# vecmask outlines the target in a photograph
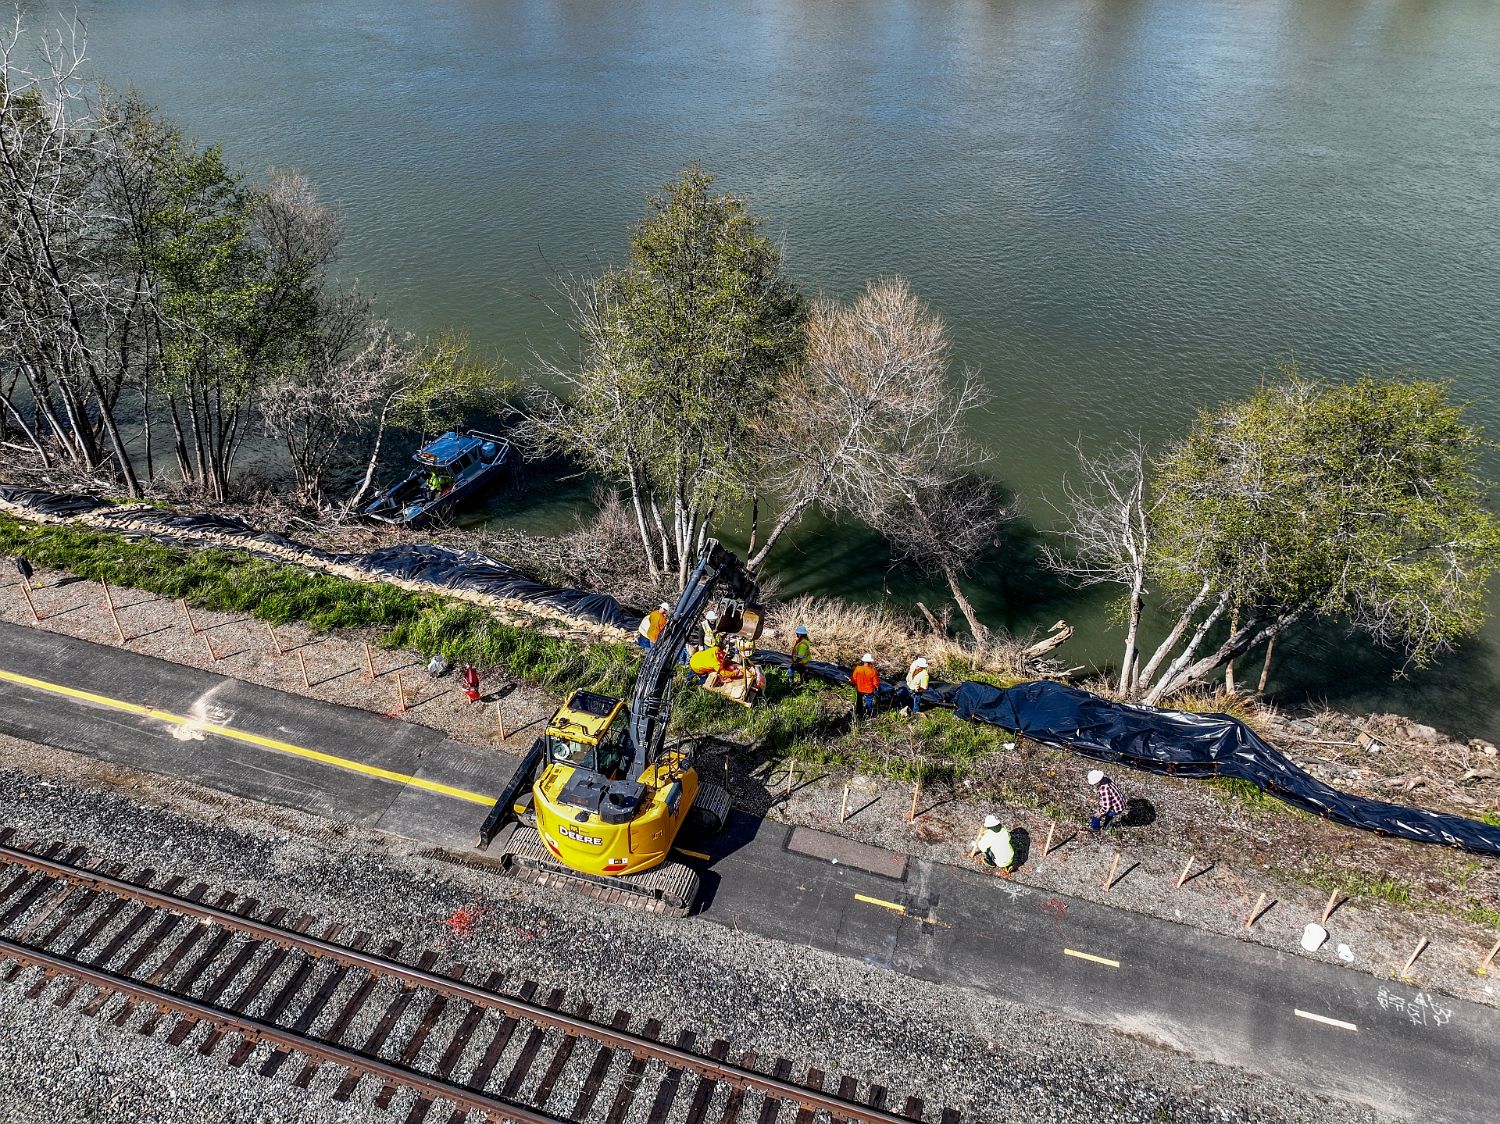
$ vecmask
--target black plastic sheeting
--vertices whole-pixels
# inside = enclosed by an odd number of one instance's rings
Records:
[[[1500,856],[1500,828],[1451,814],[1410,807],[1341,792],[1309,775],[1238,720],[1224,714],[1195,714],[1117,703],[1054,681],[1034,681],[1006,689],[971,681],[958,684],[936,684],[921,696],[923,706],[952,707],[960,718],[992,725],[1093,758],[1156,773],[1192,778],[1220,776],[1244,780],[1290,804],[1343,824],[1384,835],[1461,848],[1477,854]],[[829,682],[849,684],[850,669],[816,661],[808,665],[809,672]],[[879,694],[883,705],[908,705],[911,697],[904,685],[882,684]],[[758,652],[757,661],[787,667],[790,659],[782,653]]]
[[[551,586],[537,581],[512,566],[472,551],[459,552],[433,545],[414,545],[382,548],[363,556],[338,556],[338,561],[376,575],[419,581],[450,589],[461,589],[534,604],[544,604],[574,616],[633,631],[638,623],[639,615],[627,610],[612,596]]]
[[[392,546],[365,554],[335,553],[312,547],[272,532],[262,531],[237,518],[210,514],[181,514],[163,510],[135,508],[121,511],[97,497],[58,495],[40,490],[0,485],[0,498],[50,516],[62,517],[98,513],[105,522],[119,522],[122,533],[151,534],[153,530],[179,537],[206,534],[241,540],[246,548],[271,547],[299,553],[324,563],[352,568],[372,575],[423,582],[442,589],[463,590],[549,607],[578,618],[633,631],[640,619],[611,596],[543,584],[512,566],[473,551],[458,551],[431,544]]]
[[[57,517],[71,517],[85,514],[111,506],[107,500],[91,495],[68,495],[52,493],[37,489],[13,485],[0,485],[0,498],[19,506],[25,506],[42,514]]]

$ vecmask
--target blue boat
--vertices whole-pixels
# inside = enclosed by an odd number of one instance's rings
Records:
[[[362,515],[388,523],[415,528],[427,523],[438,513],[452,510],[491,486],[510,458],[513,446],[505,437],[477,431],[456,430],[448,432],[422,446],[412,459],[421,467],[387,490],[363,509]]]

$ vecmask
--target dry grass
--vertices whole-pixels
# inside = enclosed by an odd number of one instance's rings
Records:
[[[804,596],[773,606],[769,612],[769,630],[774,640],[789,644],[795,627],[800,624],[808,627],[816,659],[852,664],[865,651],[872,652],[879,664],[905,666],[915,655],[926,655],[936,678],[980,677],[1012,682],[1035,676],[1024,654],[1025,642],[1006,636],[996,636],[984,647],[946,635],[914,615],[900,613],[887,606],[857,605],[835,599]]]

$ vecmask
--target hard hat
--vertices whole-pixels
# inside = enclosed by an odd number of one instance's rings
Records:
[[[706,614],[706,619],[709,621],[717,621],[719,618],[719,613],[715,610],[710,609]]]
[[[1089,772],[1087,776],[1087,780],[1090,785],[1098,785],[1104,778],[1104,773],[1096,769]]]
[[[1001,818],[997,815],[992,813],[985,816],[983,822],[984,827],[988,829],[994,829],[1001,826]]]
[[[868,663],[873,663],[874,657],[870,652],[866,652],[861,657],[861,662]]]
[[[914,666],[922,668],[928,667],[928,660],[924,657],[918,657],[914,662]]]
[[[670,611],[672,607],[670,603],[665,601],[659,602],[659,608],[664,611]]]
[[[794,629],[795,634],[804,636],[809,634],[806,626],[800,625]]]

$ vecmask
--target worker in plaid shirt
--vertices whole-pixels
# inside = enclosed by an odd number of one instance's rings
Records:
[[[1119,789],[1109,777],[1099,770],[1093,770],[1088,775],[1088,783],[1097,790],[1098,802],[1098,812],[1090,819],[1090,832],[1097,832],[1103,827],[1107,827],[1114,818],[1125,811],[1125,804]]]

